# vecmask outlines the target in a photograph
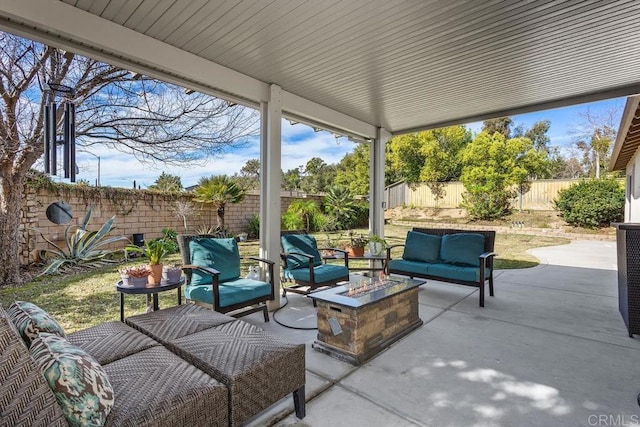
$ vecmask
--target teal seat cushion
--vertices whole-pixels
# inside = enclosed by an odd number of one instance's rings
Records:
[[[219,281],[224,282],[237,279],[240,275],[240,257],[238,247],[234,238],[200,238],[189,241],[189,247],[191,264],[203,267],[212,268],[220,272]],[[193,285],[212,284],[212,279],[211,275],[194,270],[190,284]]]
[[[238,278],[234,280],[226,282],[220,284],[219,289],[220,299],[219,303],[220,307],[226,307],[251,300],[255,298],[269,296],[271,295],[271,287],[269,283],[251,279]],[[185,287],[185,297],[188,299],[203,302],[209,304],[213,304],[213,296],[212,285],[190,285]]]
[[[400,259],[396,260],[389,260],[389,267],[390,271],[395,272],[400,272],[409,274],[425,275],[430,274],[430,267],[436,264],[427,263],[419,261],[415,261]]]
[[[445,264],[434,264],[430,266],[430,273],[431,275],[445,278],[453,280],[472,282],[479,282],[480,267]],[[485,271],[485,280],[489,278],[492,270],[488,267]]]
[[[321,264],[313,268],[314,272],[315,284],[319,284],[338,281],[336,280],[348,280],[348,270],[346,266],[325,264]],[[304,269],[300,268],[301,269],[284,269],[284,275],[285,279],[297,281],[295,280],[310,282],[310,273],[308,268]]]
[[[281,237],[282,250],[286,253],[295,252],[308,254],[308,255],[313,256],[313,265],[316,266],[322,264],[322,259],[317,247],[316,239],[313,236],[305,234],[286,234]],[[309,262],[308,258],[294,255],[289,255],[287,258],[287,269],[295,269],[304,267],[308,269]]]
[[[479,257],[484,251],[484,235],[472,233],[456,233],[443,236],[442,240],[440,256],[441,260],[447,263],[461,265],[475,266],[479,267],[480,264]]]
[[[408,231],[404,251],[402,257],[404,260],[428,262],[439,262],[440,258],[440,250],[442,238],[441,236],[431,235],[419,232],[412,231]]]

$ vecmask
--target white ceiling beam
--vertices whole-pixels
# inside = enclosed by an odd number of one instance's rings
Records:
[[[309,120],[313,123],[327,128],[327,130],[336,131],[340,132],[340,130],[351,135],[360,136],[370,138],[376,138],[377,128],[372,125],[309,100],[288,92],[284,91],[282,93],[283,112],[286,117],[294,117],[302,121]]]

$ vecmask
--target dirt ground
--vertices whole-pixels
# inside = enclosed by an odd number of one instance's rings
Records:
[[[558,230],[569,233],[600,234],[615,234],[615,229],[610,227],[594,230],[571,226],[567,224],[562,220],[557,211],[525,211],[519,212],[515,209],[512,214],[499,220],[489,221],[473,220],[469,218],[465,209],[443,209],[408,207],[399,207],[385,210],[385,219],[392,221],[410,221],[430,223],[473,224],[502,226],[526,228],[534,228]]]

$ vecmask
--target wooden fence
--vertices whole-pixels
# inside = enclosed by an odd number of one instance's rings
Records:
[[[385,200],[389,209],[400,206],[410,206],[430,208],[458,208],[462,206],[464,187],[461,182],[449,182],[444,184],[444,195],[442,199],[436,200],[434,194],[426,184],[419,184],[412,186],[402,183],[393,184],[385,189]],[[582,181],[578,179],[567,179],[565,180],[538,180],[531,183],[530,189],[514,200],[513,207],[528,210],[554,210],[553,201],[557,196],[559,191],[569,187],[573,184]]]

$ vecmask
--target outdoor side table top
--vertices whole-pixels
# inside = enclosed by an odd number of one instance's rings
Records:
[[[185,278],[181,277],[179,281],[173,282],[162,280],[161,283],[155,286],[143,287],[124,286],[122,280],[117,281],[115,285],[117,291],[120,295],[120,318],[121,322],[124,322],[124,294],[130,294],[147,295],[147,304],[149,305],[151,296],[152,302],[151,310],[155,311],[159,309],[158,295],[159,293],[172,290],[177,288],[177,295],[178,305],[182,304],[181,286],[185,283]]]

